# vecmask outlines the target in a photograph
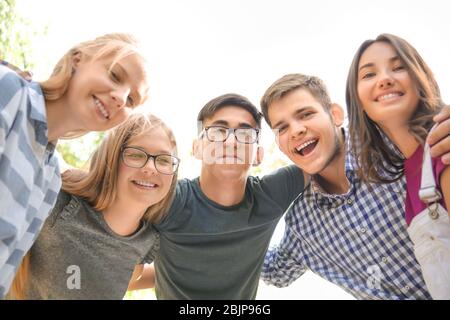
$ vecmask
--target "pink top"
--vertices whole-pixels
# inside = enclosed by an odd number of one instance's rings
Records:
[[[404,162],[404,172],[406,177],[407,191],[405,202],[405,216],[408,227],[409,226],[413,218],[425,209],[427,205],[419,199],[419,193],[421,178],[423,155],[424,151],[423,146],[419,146],[411,157]],[[436,186],[442,195],[440,183],[440,176],[446,166],[442,162],[440,158],[432,158],[432,162],[433,172],[436,184]],[[443,198],[438,202],[445,208],[445,203]]]

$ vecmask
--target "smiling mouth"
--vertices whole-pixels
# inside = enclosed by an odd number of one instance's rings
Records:
[[[94,96],[93,95],[94,101],[94,102],[96,106],[102,115],[107,119],[111,118],[110,117],[110,115],[104,106],[99,99],[98,99]]]
[[[391,93],[387,94],[377,97],[376,101],[380,102],[390,100],[399,97],[403,96],[404,94],[400,92],[393,92],[395,93]]]
[[[312,139],[295,148],[295,153],[296,153],[302,156],[305,156],[311,153],[315,148],[318,142],[318,139]]]
[[[158,185],[156,184],[151,183],[146,181],[140,180],[133,180],[132,183],[137,186],[141,188],[149,189],[154,189],[158,187]]]

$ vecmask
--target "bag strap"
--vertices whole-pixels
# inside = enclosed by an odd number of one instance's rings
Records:
[[[427,144],[425,144],[424,149],[424,153],[422,166],[421,187],[420,185],[419,196],[421,201],[429,205],[430,204],[439,201],[442,197],[440,191],[436,187],[436,183],[434,177],[432,165],[432,161],[430,153],[430,146]]]

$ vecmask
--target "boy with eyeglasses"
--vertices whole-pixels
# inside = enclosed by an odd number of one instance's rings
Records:
[[[179,181],[175,197],[167,218],[155,227],[160,231],[160,249],[154,261],[156,277],[156,294],[158,299],[254,299],[257,292],[261,268],[271,237],[280,218],[289,205],[303,189],[303,175],[296,166],[288,166],[262,178],[249,176],[249,170],[252,165],[259,165],[263,156],[263,150],[259,144],[261,120],[261,114],[249,100],[236,94],[227,94],[216,98],[207,103],[198,115],[199,137],[194,141],[193,152],[195,157],[203,162],[200,177],[193,179],[184,179]]]

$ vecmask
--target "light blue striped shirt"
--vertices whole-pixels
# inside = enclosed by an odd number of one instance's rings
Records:
[[[364,184],[357,178],[355,161],[348,152],[345,163],[345,172],[350,184],[347,194],[335,195],[325,193],[316,183],[312,182],[291,206],[285,217],[285,233],[280,244],[270,249],[266,256],[261,277],[266,283],[281,287],[287,286],[308,270],[332,282],[359,299],[431,299],[426,288],[419,265],[414,256],[412,243],[408,236],[404,209],[405,183],[404,178],[390,184]]]
[[[36,83],[28,83],[7,67],[0,65],[0,298],[4,296],[8,291],[17,269],[23,257],[35,240],[44,222],[56,201],[61,184],[59,168],[54,145],[48,142],[45,103],[41,87]]]

